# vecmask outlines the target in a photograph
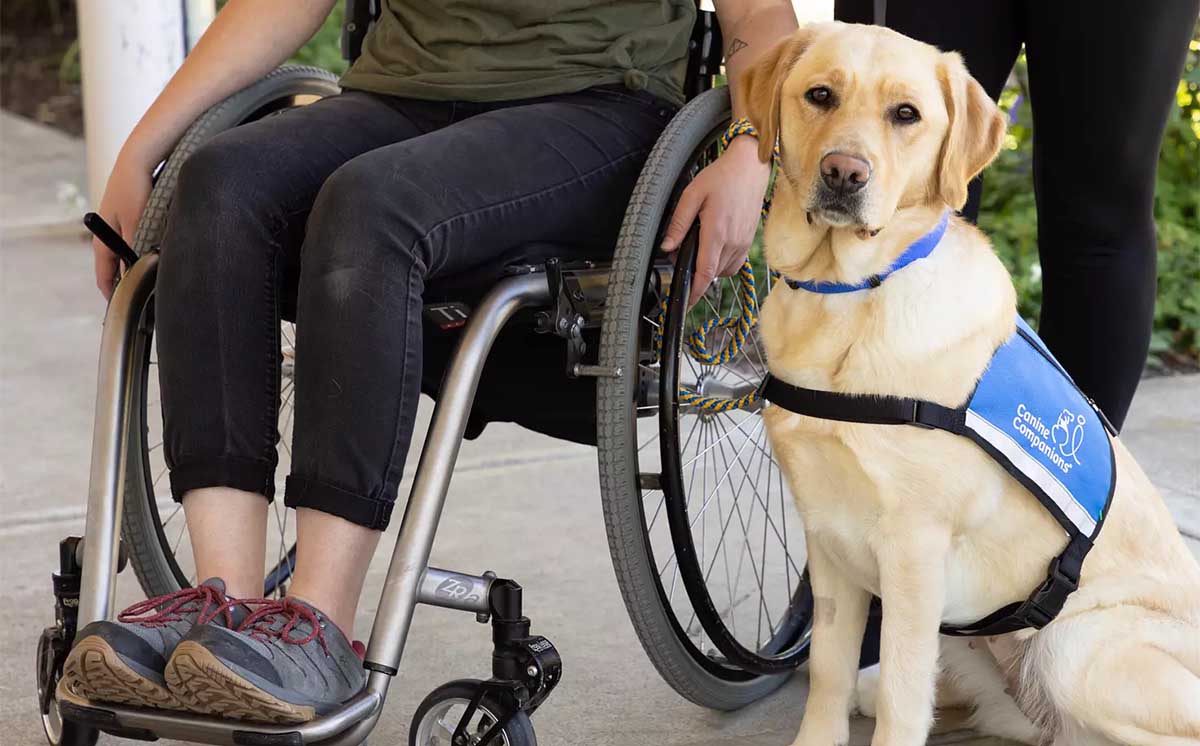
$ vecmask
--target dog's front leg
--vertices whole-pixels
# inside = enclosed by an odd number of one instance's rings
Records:
[[[814,596],[814,616],[810,662],[810,690],[801,727],[793,746],[847,746],[849,735],[849,716],[856,678],[859,652],[866,624],[870,596],[868,592],[850,582],[815,541],[808,540],[808,565]]]
[[[881,665],[876,717],[877,723],[872,746],[920,746],[926,742],[933,718],[939,647],[939,629],[945,601],[945,566],[949,545],[949,535],[943,528],[919,525],[892,525],[878,552],[883,613],[881,644]]]

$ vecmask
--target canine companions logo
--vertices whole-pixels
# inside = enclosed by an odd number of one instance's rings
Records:
[[[1059,416],[1058,420],[1052,430],[1052,436],[1062,455],[1073,459],[1076,465],[1080,463],[1076,455],[1082,445],[1084,430],[1085,420],[1083,415],[1075,415],[1065,408]]]
[[[1066,475],[1074,466],[1080,464],[1076,455],[1082,445],[1084,434],[1085,419],[1083,415],[1074,415],[1068,408],[1062,411],[1053,427],[1047,427],[1042,420],[1030,411],[1023,402],[1016,407],[1016,414],[1012,422],[1014,430],[1028,442],[1028,447],[1043,454]]]

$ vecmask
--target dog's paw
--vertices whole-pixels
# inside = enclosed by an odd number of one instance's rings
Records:
[[[880,676],[880,668],[878,664],[859,670],[855,690],[855,706],[852,712],[873,719],[876,715],[876,705]]]

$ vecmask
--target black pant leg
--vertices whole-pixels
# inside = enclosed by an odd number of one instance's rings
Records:
[[[470,270],[486,263],[504,265],[505,257],[530,242],[561,244],[568,249],[611,252],[628,199],[644,160],[672,112],[651,97],[619,90],[593,90],[495,108],[429,134],[372,151],[343,165],[324,185],[312,213],[302,253],[297,327],[296,418],[292,475],[287,479],[287,505],[321,510],[378,530],[388,525],[411,438],[422,371],[422,298],[427,280]]]
[[[164,422],[164,446],[174,498],[179,499],[190,489],[225,485],[273,497],[280,381],[280,314],[294,280],[305,220],[323,181],[341,164],[367,150],[418,134],[433,124],[402,115],[382,97],[350,92],[220,133],[191,156],[181,169],[162,245],[156,292],[156,331]]]
[[[1150,339],[1156,288],[1156,245],[1153,204],[1158,153],[1186,52],[1200,9],[1198,0],[1162,0],[1134,5],[1116,0],[1059,0],[1028,3],[1029,32],[1027,45],[1034,121],[1034,175],[1038,212],[1038,241],[1043,273],[1043,303],[1039,333],[1085,393],[1092,397],[1118,429],[1123,423],[1142,372]]]

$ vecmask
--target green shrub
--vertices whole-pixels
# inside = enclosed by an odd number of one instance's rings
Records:
[[[340,46],[341,31],[344,15],[344,6],[339,3],[313,38],[292,58],[292,62],[325,68],[340,75],[348,65],[342,57]]]

